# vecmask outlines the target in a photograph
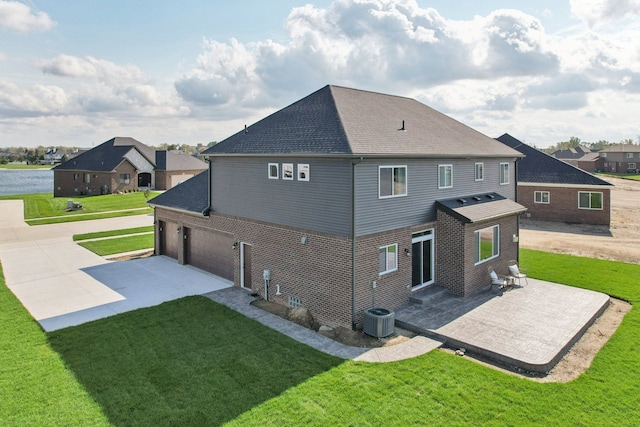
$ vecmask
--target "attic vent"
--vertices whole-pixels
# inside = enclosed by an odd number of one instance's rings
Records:
[[[480,197],[476,196],[473,197],[474,200],[479,202],[481,199]]]
[[[493,200],[495,197],[493,194],[487,194],[486,197]]]
[[[465,204],[467,202],[466,199],[465,199],[459,198],[461,199],[457,199],[458,202],[462,204]]]

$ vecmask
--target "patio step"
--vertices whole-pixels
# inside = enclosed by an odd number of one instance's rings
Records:
[[[410,302],[418,304],[427,304],[435,300],[442,298],[443,295],[450,295],[449,291],[445,288],[441,286],[433,285],[428,287],[413,294],[410,298]]]

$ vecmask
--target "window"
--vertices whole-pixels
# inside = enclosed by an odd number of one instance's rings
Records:
[[[603,192],[579,192],[579,209],[603,210]]]
[[[549,201],[550,197],[549,198],[550,194],[548,191],[535,191],[534,194],[534,202],[537,203],[547,204],[551,201]]]
[[[91,178],[91,174],[89,173],[84,173],[83,176],[83,182],[86,183],[90,183]]]
[[[452,179],[452,165],[438,165],[438,188],[450,188],[453,186]]]
[[[120,174],[119,176],[119,180],[120,184],[129,184],[130,182],[130,174],[126,173],[128,174]]]
[[[628,169],[636,169],[636,163],[628,163],[627,168]]]
[[[397,270],[397,244],[381,247],[379,249],[379,274],[381,275],[389,273]]]
[[[603,153],[605,152],[601,153],[600,152],[600,156],[604,158],[608,157],[607,156],[607,153]]]
[[[633,153],[626,153],[626,158],[633,158]]]
[[[79,176],[79,174],[75,173],[73,176],[73,180],[76,181],[78,180]]]
[[[475,163],[475,181],[483,181],[484,177],[483,169],[484,167],[483,163]]]
[[[294,169],[293,164],[289,163],[283,163],[282,167],[283,169],[283,179],[286,180],[293,180],[294,178]]]
[[[500,163],[500,185],[504,185],[509,184],[509,163]]]
[[[269,179],[279,179],[279,165],[276,163],[269,163],[268,166],[268,175]]]
[[[379,166],[379,198],[383,198],[405,196],[407,193],[407,166]]]
[[[296,178],[300,181],[309,181],[309,164],[298,164],[298,178]]]
[[[482,229],[475,232],[475,263],[478,264],[499,256],[499,225],[494,226]]]

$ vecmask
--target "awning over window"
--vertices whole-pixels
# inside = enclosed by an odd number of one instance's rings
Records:
[[[523,213],[527,210],[525,207],[497,193],[485,193],[468,196],[436,201],[436,207],[441,210],[456,218],[463,223],[474,223]]]

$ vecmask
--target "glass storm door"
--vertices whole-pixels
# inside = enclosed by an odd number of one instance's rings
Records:
[[[414,234],[412,240],[412,289],[416,290],[433,283],[434,279],[434,238],[433,229]]]

